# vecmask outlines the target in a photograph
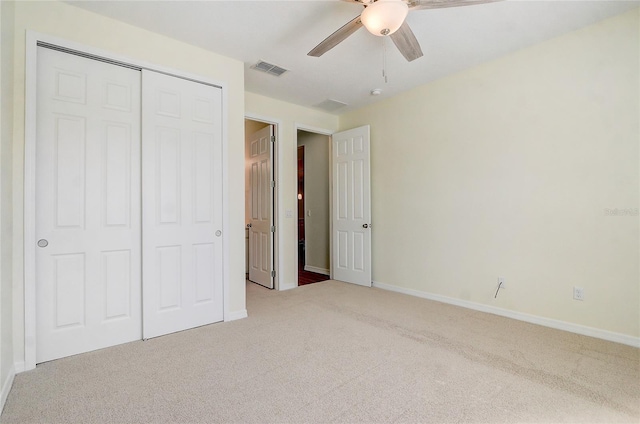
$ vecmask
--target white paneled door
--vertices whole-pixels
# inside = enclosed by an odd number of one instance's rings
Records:
[[[38,239],[36,251],[36,362],[41,362],[135,340],[141,339],[140,230],[140,72],[134,70],[39,47],[37,54],[36,219],[36,235]]]
[[[150,338],[223,320],[222,265],[222,155],[221,89],[211,86],[150,71],[143,70],[142,105],[142,134],[143,280],[143,338]]]
[[[220,88],[163,74],[133,69],[38,46],[36,109],[36,272],[36,363],[42,362],[127,342],[161,335],[223,320],[222,217],[223,210],[222,125],[222,101]]]
[[[372,283],[371,278],[371,219],[370,196],[370,149],[369,126],[365,126],[338,133],[332,135],[333,145],[332,157],[333,177],[333,202],[332,233],[333,253],[332,262],[334,279],[370,287]]]
[[[271,162],[272,148],[273,126],[269,125],[249,137],[247,149],[249,153],[248,164],[250,171],[250,180],[249,207],[250,211],[249,230],[249,280],[273,289],[273,257],[273,192],[274,188]]]

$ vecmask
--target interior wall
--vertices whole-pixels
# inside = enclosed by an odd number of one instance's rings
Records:
[[[516,312],[600,330],[637,339],[640,334],[639,214],[639,9],[621,15],[437,81],[340,117],[341,129],[371,124],[373,281],[392,287]],[[584,287],[585,301],[573,300],[573,286]],[[494,299],[498,276],[506,278],[506,286]]]
[[[322,270],[328,274],[330,269],[329,244],[330,235],[329,230],[330,211],[329,184],[330,180],[329,155],[330,137],[322,134],[318,134],[305,131],[298,131],[297,146],[305,146],[305,158],[304,162],[305,174],[304,180],[305,226],[305,269],[314,272]]]
[[[331,133],[336,131],[338,127],[338,117],[318,110],[307,108],[259,95],[254,93],[245,92],[245,108],[246,116],[255,118],[259,117],[265,120],[278,123],[278,132],[276,136],[276,145],[277,155],[276,160],[278,203],[279,207],[276,225],[276,232],[279,242],[279,256],[278,271],[279,289],[288,289],[297,287],[297,221],[295,212],[297,207],[297,128],[317,129]],[[286,212],[291,212],[289,217]]]
[[[13,299],[12,260],[13,251],[12,226],[12,174],[13,100],[13,38],[14,1],[1,1],[0,6],[0,103],[1,110],[0,115],[0,385],[3,389],[3,397],[6,381],[11,378],[13,366],[13,313],[12,303]]]
[[[19,363],[24,360],[23,235],[24,110],[25,102],[25,37],[27,29],[47,34],[130,58],[135,61],[141,61],[189,73],[225,83],[228,109],[224,124],[229,141],[226,156],[228,175],[227,185],[229,214],[228,218],[229,230],[227,238],[230,287],[229,292],[229,313],[233,318],[246,315],[244,267],[243,216],[234,212],[244,209],[244,68],[243,63],[179,41],[128,25],[57,1],[39,2],[16,2],[15,9],[14,113],[13,174],[13,212],[14,216],[13,235],[14,256],[13,261],[14,299],[14,348],[15,360]]]

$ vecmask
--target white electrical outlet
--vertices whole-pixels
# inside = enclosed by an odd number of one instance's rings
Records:
[[[292,218],[293,216],[293,211],[288,209],[285,212],[286,219],[287,218]]]
[[[573,296],[574,300],[584,301],[584,288],[574,286],[573,289]]]
[[[498,277],[498,286],[502,289],[506,288],[506,284],[505,279],[504,277]]]

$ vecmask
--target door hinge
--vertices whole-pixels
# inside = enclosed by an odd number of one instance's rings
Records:
[[[276,140],[275,136],[271,136],[270,139],[270,140],[273,144]]]
[[[275,278],[276,274],[275,270],[272,270],[271,273],[271,277],[274,278]]]
[[[275,233],[275,226],[271,226],[270,231],[273,233]]]
[[[275,188],[275,181],[271,181],[271,188]]]

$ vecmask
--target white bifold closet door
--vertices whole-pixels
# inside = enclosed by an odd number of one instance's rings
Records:
[[[36,214],[36,310],[36,363],[140,339],[141,335],[140,144],[140,71],[134,70],[39,47],[37,57]]]
[[[39,46],[37,55],[36,132],[36,328],[36,363],[217,322],[223,320],[222,217],[222,127],[221,90],[216,87],[158,73],[124,67]]]
[[[222,156],[221,90],[215,87],[150,71],[143,70],[142,109],[142,130],[143,286],[143,338],[149,338],[223,320],[222,277]]]

